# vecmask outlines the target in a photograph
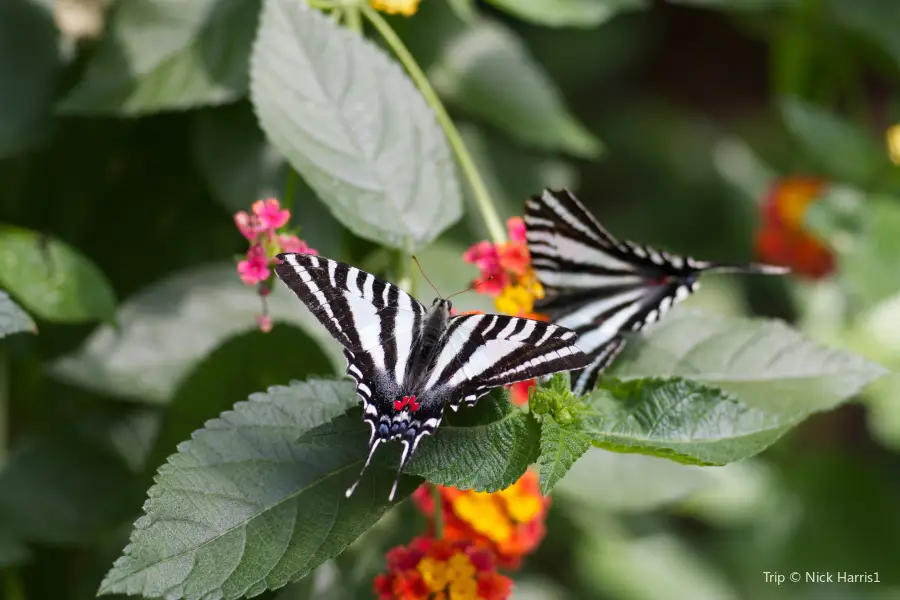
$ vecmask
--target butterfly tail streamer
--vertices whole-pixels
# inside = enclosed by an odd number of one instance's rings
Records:
[[[356,481],[346,490],[345,495],[347,498],[351,497],[361,480],[363,475],[380,443],[384,441],[383,439],[376,436],[374,436],[370,443],[369,451],[365,462],[363,468],[362,468]]]
[[[757,263],[744,264],[728,263],[716,263],[699,261],[695,261],[701,270],[720,273],[754,274],[775,275],[784,275],[792,272],[789,268],[781,266]]]

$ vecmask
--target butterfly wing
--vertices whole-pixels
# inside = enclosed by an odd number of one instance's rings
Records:
[[[625,345],[624,332],[637,331],[658,320],[676,304],[698,290],[700,273],[708,270],[778,274],[786,272],[784,268],[765,265],[738,265],[695,260],[613,237],[571,192],[545,190],[541,196],[531,197],[526,203],[526,234],[535,273],[545,290],[545,297],[535,303],[535,309],[549,315],[552,321],[578,332],[580,346],[592,360],[587,367],[572,374],[573,391],[581,394],[593,389],[597,378],[611,363]]]
[[[537,320],[490,314],[457,315],[450,319],[436,364],[425,388],[448,398],[452,409],[457,410],[462,400],[471,405],[493,388],[561,371],[582,368],[589,363],[588,357],[575,345],[576,333],[565,328]]]

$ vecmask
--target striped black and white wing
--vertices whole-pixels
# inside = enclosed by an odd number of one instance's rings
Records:
[[[535,303],[535,310],[547,314],[553,322],[578,332],[579,345],[592,360],[586,368],[572,373],[572,389],[578,394],[592,390],[600,373],[610,365],[625,344],[624,333],[638,330],[658,320],[677,303],[685,299],[699,288],[699,274],[708,270],[776,274],[786,273],[787,269],[766,265],[739,265],[695,260],[613,237],[570,192],[545,190],[541,196],[535,196],[526,201],[525,219],[527,240],[534,270],[545,291],[545,297]]]
[[[588,357],[574,344],[578,335],[566,328],[536,320],[491,314],[457,315],[450,319],[436,364],[425,388],[449,399],[451,408],[457,410],[462,400],[472,406],[493,388],[557,372],[582,368],[589,363]]]

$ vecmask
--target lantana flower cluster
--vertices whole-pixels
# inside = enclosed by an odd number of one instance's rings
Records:
[[[240,211],[233,216],[237,228],[250,244],[246,257],[237,263],[237,271],[242,281],[249,286],[258,286],[259,294],[263,301],[263,313],[257,316],[257,321],[261,330],[267,332],[272,326],[265,299],[271,291],[272,266],[278,262],[276,255],[282,252],[294,252],[312,254],[318,254],[295,234],[285,229],[290,218],[290,210],[281,208],[278,199],[257,200],[251,207],[251,212]]]
[[[825,278],[835,270],[835,260],[832,251],[824,244],[808,232],[804,225],[805,216],[809,207],[821,198],[827,187],[825,180],[809,177],[792,177],[777,181],[772,187],[763,202],[763,226],[756,234],[756,252],[761,260],[768,263],[790,267],[794,273],[813,279]]]
[[[520,217],[511,217],[506,224],[510,241],[498,243],[487,241],[480,241],[469,248],[463,255],[463,260],[478,267],[480,274],[473,284],[477,292],[493,297],[495,306],[498,312],[513,316],[548,321],[548,316],[534,312],[534,300],[543,298],[544,292],[533,270],[526,239],[526,230],[524,220]],[[534,379],[510,385],[510,400],[517,405],[524,405],[528,400],[528,390],[535,385]]]
[[[434,523],[436,509],[440,511],[443,526],[442,537],[436,540],[433,524],[424,535],[416,538],[408,545],[395,548],[387,554],[387,573],[377,576],[374,583],[375,594],[381,600],[503,600],[511,597],[512,580],[499,573],[498,569],[514,570],[520,568],[524,556],[534,551],[545,535],[544,521],[551,499],[540,494],[538,475],[529,470],[515,484],[499,492],[488,493],[430,484],[421,485],[412,496],[413,504]],[[436,497],[441,504],[436,508]]]

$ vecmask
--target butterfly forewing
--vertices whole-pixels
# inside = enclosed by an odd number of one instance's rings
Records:
[[[535,302],[535,310],[548,314],[553,322],[573,330],[578,334],[579,346],[592,360],[587,367],[572,373],[572,389],[582,395],[594,388],[598,376],[609,366],[625,345],[625,332],[637,331],[661,318],[672,307],[698,289],[698,275],[707,270],[780,274],[787,269],[766,265],[738,265],[699,261],[628,241],[617,241],[569,191],[546,191],[540,196],[535,196],[526,201],[525,219],[527,240],[534,270],[545,291],[545,297]]]
[[[428,309],[402,290],[352,266],[319,256],[290,253],[277,256],[282,262],[274,271],[343,346],[349,375],[355,380],[357,392],[363,403],[364,419],[372,430],[364,470],[380,442],[398,439],[403,446],[398,476],[425,435],[432,434],[441,423],[445,403],[456,409],[463,400],[471,404],[495,387],[563,370],[583,368],[590,359],[574,345],[576,334],[566,328],[533,320],[497,315],[449,316],[450,302],[439,299]],[[396,479],[390,495],[393,499],[397,483]]]

